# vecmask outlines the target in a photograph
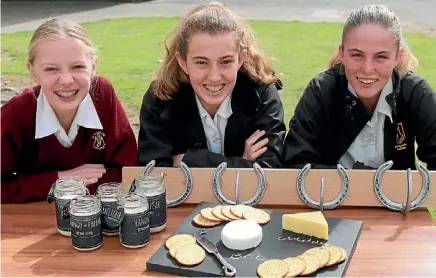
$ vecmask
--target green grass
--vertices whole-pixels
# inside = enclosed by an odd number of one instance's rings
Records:
[[[436,221],[436,208],[430,208],[428,209],[434,220]]]
[[[108,77],[114,85],[119,95],[129,108],[139,110],[143,95],[147,89],[152,79],[153,73],[164,53],[163,40],[168,33],[181,18],[166,18],[152,17],[144,18],[116,19],[84,24],[99,52],[98,73]],[[340,41],[341,24],[335,23],[314,23],[259,21],[250,21],[258,37],[261,48],[270,56],[274,58],[276,72],[282,73],[282,80],[285,86],[281,94],[282,100],[285,107],[285,118],[287,123],[294,111],[294,107],[310,79],[323,70],[332,54]],[[31,32],[19,32],[12,34],[5,34],[1,35],[2,47],[2,73],[17,74],[27,74],[26,64],[27,46],[32,34]],[[420,66],[416,72],[429,81],[436,88],[436,46],[436,37],[407,33],[404,36],[409,46],[420,61]],[[436,209],[433,209],[433,216],[436,220]]]

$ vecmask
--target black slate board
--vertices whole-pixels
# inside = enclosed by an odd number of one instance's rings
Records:
[[[263,234],[263,238],[261,243],[258,247],[243,251],[236,251],[228,249],[221,243],[221,231],[224,225],[229,222],[224,222],[217,226],[207,229],[207,234],[203,235],[216,244],[219,251],[224,258],[237,269],[236,277],[257,277],[256,270],[259,264],[268,259],[283,259],[292,256],[296,256],[301,254],[308,249],[320,246],[325,243],[331,244],[342,247],[347,251],[348,256],[346,261],[338,265],[328,267],[318,271],[308,277],[340,277],[344,276],[361,232],[363,222],[344,219],[326,218],[329,226],[329,241],[322,240],[307,236],[286,231],[282,229],[282,216],[284,212],[273,210],[263,209],[271,215],[271,221],[262,226]],[[147,270],[184,276],[205,277],[211,277],[224,276],[219,261],[211,254],[206,253],[206,257],[202,263],[196,266],[188,267],[178,264],[170,255],[164,243],[146,263]],[[185,233],[193,234],[202,229],[192,222],[193,217],[200,212],[203,208],[216,206],[217,204],[201,202],[172,235]]]

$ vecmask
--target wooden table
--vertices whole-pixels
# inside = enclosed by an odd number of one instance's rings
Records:
[[[162,273],[146,272],[145,264],[148,259],[169,236],[192,210],[193,206],[185,206],[169,209],[167,229],[157,234],[152,234],[151,242],[142,249],[132,250],[125,248],[120,245],[118,237],[104,237],[104,244],[100,249],[90,252],[79,252],[71,247],[71,238],[59,235],[56,228],[54,206],[46,203],[29,203],[31,204],[7,205],[1,205],[2,238],[1,243],[2,249],[1,276],[80,276],[84,277],[95,276],[169,276]],[[427,210],[414,210],[407,216],[384,209],[356,208],[340,208],[335,210],[325,211],[326,216],[359,220],[365,221],[363,230],[352,260],[345,276],[419,276],[436,277],[436,227]],[[309,209],[273,208],[288,212],[306,211]]]

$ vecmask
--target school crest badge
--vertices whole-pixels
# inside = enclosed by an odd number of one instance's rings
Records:
[[[406,134],[405,133],[404,127],[402,123],[398,123],[396,129],[396,147],[395,145],[396,150],[402,150],[406,149],[407,145],[407,142],[405,143]]]
[[[105,147],[105,143],[104,139],[105,135],[103,132],[99,131],[97,131],[92,137],[94,141],[93,146],[94,149],[99,150],[103,150]]]

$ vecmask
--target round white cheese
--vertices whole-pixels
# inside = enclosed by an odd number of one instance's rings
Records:
[[[261,226],[253,220],[236,220],[230,222],[223,227],[221,234],[221,239],[223,244],[228,248],[234,250],[244,250],[256,247],[261,243],[263,235]]]

